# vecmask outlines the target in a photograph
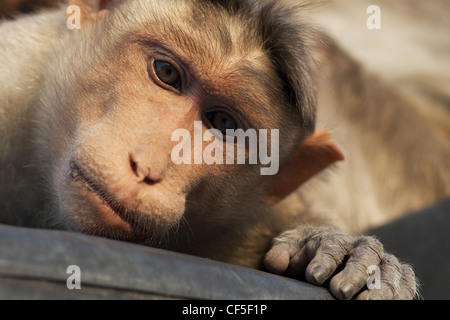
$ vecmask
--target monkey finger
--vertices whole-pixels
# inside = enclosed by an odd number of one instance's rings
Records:
[[[267,271],[277,274],[283,274],[287,269],[291,264],[291,270],[296,263],[296,260],[302,256],[296,256],[302,249],[304,246],[304,240],[309,234],[311,232],[303,227],[298,227],[298,228],[284,232],[282,235],[274,239],[272,247],[265,255],[263,263]]]
[[[305,278],[305,272],[310,260],[309,259],[307,255],[306,248],[302,248],[302,249],[293,255],[290,259],[288,267],[284,274],[285,276],[302,280],[306,279]]]
[[[368,271],[371,266],[378,267],[381,261],[383,254],[383,246],[378,240],[372,237],[359,237],[354,245],[354,248],[343,270],[333,277],[330,283],[330,289],[334,296],[338,298],[347,300],[350,299],[366,285],[368,277]]]
[[[283,274],[287,269],[289,265],[291,256],[289,247],[286,243],[282,243],[272,247],[266,254],[263,261],[264,266],[267,271],[276,274]]]
[[[400,292],[402,275],[402,268],[401,264],[395,256],[388,254],[384,254],[381,262],[379,272],[374,279],[374,281],[369,285],[367,289],[357,296],[357,300],[390,300],[394,299],[397,292]]]
[[[305,276],[307,281],[314,284],[321,285],[328,279],[330,278],[337,268],[343,261],[353,247],[353,237],[352,237],[344,233],[334,231],[333,233],[328,232],[313,238],[306,244],[306,250],[308,257],[313,257],[306,270]]]
[[[267,271],[276,274],[282,274],[288,277],[300,279],[304,279],[305,270],[309,262],[306,252],[304,248],[299,251],[295,252],[292,256],[286,246],[277,246],[268,252],[264,260],[264,265]]]
[[[393,299],[402,300],[410,300],[415,298],[417,294],[417,282],[414,271],[411,266],[402,263],[402,277],[400,281],[400,286]]]

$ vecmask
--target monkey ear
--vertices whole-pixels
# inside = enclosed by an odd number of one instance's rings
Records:
[[[271,178],[274,179],[264,201],[266,205],[271,206],[276,204],[287,196],[308,180],[335,162],[344,160],[344,156],[340,149],[336,146],[328,132],[324,130],[318,129],[315,133],[307,138],[298,148],[292,157],[282,166],[277,174]]]
[[[70,0],[68,6],[74,5],[79,7],[81,11],[81,19],[82,23],[86,22],[88,23],[102,18],[106,16],[108,6],[111,4],[112,0]],[[69,13],[66,14],[69,16]]]

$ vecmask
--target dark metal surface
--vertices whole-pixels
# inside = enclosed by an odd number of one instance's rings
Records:
[[[0,299],[185,299],[333,299],[328,290],[301,282],[250,269],[157,249],[69,232],[28,229],[0,225]],[[66,283],[68,277],[67,268],[72,265],[80,266],[81,273],[81,290],[68,290]]]

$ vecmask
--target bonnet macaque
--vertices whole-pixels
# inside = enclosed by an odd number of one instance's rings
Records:
[[[330,290],[337,299],[412,299],[416,294],[416,280],[412,269],[384,251],[376,238],[356,234],[381,217],[406,212],[450,194],[450,184],[445,159],[449,159],[448,140],[401,96],[363,69],[325,35],[317,31],[301,19],[308,12],[303,5],[290,6],[277,1],[221,0],[132,0],[128,1],[72,0],[68,4],[2,23],[0,31],[0,222],[33,227],[58,228],[153,246],[287,275],[320,285],[330,279]],[[261,174],[266,165],[260,156],[257,163],[195,162],[195,158],[208,155],[218,160],[218,152],[226,150],[242,151],[242,146],[225,138],[238,129],[267,132],[268,155],[280,161],[276,174]],[[366,285],[372,267],[380,269],[381,285],[375,288]],[[181,142],[191,161],[174,163],[174,150]],[[173,138],[178,129],[190,133],[193,142]],[[68,28],[79,11],[81,28]],[[253,154],[246,144],[243,150],[248,161]],[[329,134],[326,122],[339,124]],[[200,151],[194,140],[203,136]],[[271,132],[279,132],[279,140],[275,141]],[[421,166],[407,166],[409,159]],[[256,152],[260,155],[263,144],[259,144]],[[318,111],[321,127],[316,125]]]

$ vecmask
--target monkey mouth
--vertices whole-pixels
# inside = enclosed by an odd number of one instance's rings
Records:
[[[130,213],[126,207],[105,191],[99,184],[95,183],[83,169],[74,162],[70,162],[70,177],[79,190],[81,195],[94,207],[96,212],[100,215],[102,219],[109,227],[129,233],[133,232],[136,235],[140,235],[136,241],[141,241],[145,238],[144,236],[148,231],[143,229],[136,221],[132,219],[135,213]]]

